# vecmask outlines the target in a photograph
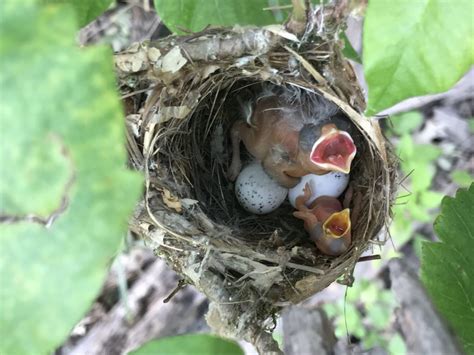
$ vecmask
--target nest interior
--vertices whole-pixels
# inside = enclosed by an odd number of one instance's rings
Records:
[[[176,171],[173,175],[175,180],[168,187],[173,190],[178,178],[181,186],[185,186],[184,195],[199,202],[200,208],[218,229],[224,226],[227,233],[216,237],[220,239],[230,238],[229,243],[242,244],[265,255],[268,250],[290,250],[295,247],[291,261],[319,269],[324,272],[338,266],[341,261],[320,253],[309,239],[301,221],[291,216],[294,209],[287,201],[275,211],[265,215],[257,215],[247,212],[240,206],[235,197],[234,186],[226,177],[232,151],[228,132],[236,119],[241,119],[244,114],[241,104],[234,97],[241,97],[243,91],[248,95],[258,95],[267,90],[269,85],[264,85],[259,81],[252,81],[246,78],[233,78],[229,80],[224,77],[220,86],[214,88],[204,100],[200,101],[194,113],[183,119],[170,121],[167,126],[167,130],[181,133],[168,135],[155,144],[162,154],[161,161],[166,161],[167,170]],[[367,173],[374,169],[367,142],[359,134],[356,140],[359,152],[353,165],[352,182],[356,189],[356,196],[368,192],[362,191],[361,186],[368,181]],[[317,106],[310,101],[315,97],[317,102],[324,99],[317,92],[309,91],[289,85],[274,87],[273,91],[281,97],[286,95],[292,105],[305,107],[309,110]],[[354,246],[359,244],[358,236],[368,235],[364,232],[358,232],[363,226],[356,218],[354,225]],[[298,279],[305,276],[301,269],[288,270],[288,277]],[[360,206],[361,211],[371,211],[370,206],[366,206],[364,202],[372,203],[370,199],[365,199]],[[244,152],[243,162],[248,161],[253,158]],[[366,220],[368,216],[362,216],[360,221]]]
[[[376,123],[363,116],[364,100],[350,65],[342,57],[338,44],[334,40],[320,39],[304,44],[296,42],[282,30],[253,29],[209,30],[192,36],[167,38],[158,42],[138,45],[115,57],[127,114],[128,148],[131,164],[146,174],[146,191],[131,223],[131,229],[138,234],[189,283],[194,285],[212,300],[207,322],[224,335],[246,339],[254,343],[267,337],[267,320],[284,305],[298,302],[321,290],[337,279],[350,285],[352,271],[361,254],[371,245],[379,243],[379,233],[389,217],[389,208],[393,198],[393,183],[395,178],[394,159]],[[226,177],[231,152],[229,129],[241,113],[235,98],[246,91],[257,92],[263,85],[297,93],[301,104],[316,97],[328,100],[338,106],[359,132],[356,142],[358,152],[351,171],[351,183],[354,190],[353,209],[357,203],[359,213],[352,227],[352,241],[349,251],[338,257],[329,257],[322,254],[309,242],[301,222],[292,216],[292,207],[287,203],[268,215],[253,215],[241,209],[235,197],[233,184]]]

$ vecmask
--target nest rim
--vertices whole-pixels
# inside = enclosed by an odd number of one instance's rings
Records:
[[[339,257],[327,257],[317,252],[315,246],[308,242],[304,243],[307,250],[298,256],[299,261],[295,263],[291,258],[285,261],[286,265],[306,273],[311,273],[303,277],[299,276],[295,283],[300,288],[312,283],[321,284],[320,276],[330,276],[331,282],[343,275],[349,276],[350,272],[370,240],[377,237],[378,232],[386,222],[386,216],[382,219],[368,215],[360,217],[364,221],[372,219],[379,222],[371,224],[367,222],[363,231],[359,225],[364,223],[355,224],[353,232],[353,241],[349,250]],[[219,231],[217,235],[209,235],[207,245],[211,245],[216,250],[226,250],[230,244],[240,249],[242,245],[249,246],[260,254],[266,255],[265,249],[271,249],[271,259],[275,260],[274,250],[280,247],[289,248],[288,244],[279,246],[272,242],[266,246],[262,241],[278,238],[277,227],[270,231],[266,230],[259,240],[253,236],[244,238],[252,233],[250,229],[259,226],[263,220],[280,220],[282,214],[289,214],[291,207],[287,202],[284,208],[280,207],[277,211],[265,216],[252,215],[246,212],[236,214],[234,209],[233,217],[225,223],[212,217],[208,218],[208,222],[213,224],[213,230]],[[190,199],[201,202],[202,198],[197,197],[195,189],[198,174],[187,171],[185,167],[179,166],[173,174],[174,182],[169,180],[160,187],[151,182],[150,176],[148,176],[147,191],[155,189],[163,195],[163,191],[169,191],[173,197],[182,200]],[[197,121],[203,117],[197,117],[194,112],[184,119],[171,120],[167,122],[168,132],[163,134],[169,134],[170,124],[171,130],[178,133],[186,130],[181,126],[186,125],[186,120]],[[361,208],[370,215],[374,211],[386,210],[388,204],[378,202],[384,198],[386,193],[382,190],[378,197],[379,201],[372,198],[368,200],[368,208]],[[387,151],[377,151],[372,148],[377,146],[376,142],[372,147],[369,143],[365,145],[363,154],[368,155],[366,162],[375,160],[378,153],[380,162],[384,162],[382,156],[387,155]],[[164,147],[176,147],[176,140],[166,143],[163,135],[156,135],[156,140],[152,145],[156,147],[155,152],[163,152]],[[165,230],[175,238],[189,241],[191,245],[196,244],[192,240],[168,227],[157,220],[154,220],[156,226]],[[180,158],[181,154],[176,151],[167,152],[167,156],[173,156],[175,163],[167,162],[171,165],[179,165],[179,161],[190,161],[190,157]],[[223,184],[227,184],[233,195],[233,184],[225,181],[223,169],[217,180],[221,189]],[[300,301],[309,295],[302,296],[299,292],[295,292],[294,288],[290,288],[296,295],[286,296],[288,301]],[[245,216],[251,221],[250,226],[243,233],[240,229],[236,234],[236,225],[243,225]],[[365,167],[364,171],[369,173],[373,176],[380,176],[380,170],[375,169],[367,169],[367,164],[360,163]],[[208,171],[202,174],[203,180],[200,184],[205,186],[212,174]],[[209,216],[212,212],[201,206],[201,212],[205,215]],[[311,90],[314,94],[325,95],[314,88],[304,88]],[[183,193],[183,187],[187,182],[190,189]],[[153,209],[148,205],[148,214],[153,215]],[[248,76],[240,79],[247,84],[249,80]],[[181,178],[176,177],[178,171],[184,172]],[[229,79],[234,84],[239,81],[233,77]],[[195,158],[198,151],[193,149],[192,153]],[[370,181],[371,179],[364,176],[361,180]],[[372,191],[369,196],[377,195]],[[322,263],[314,258],[324,260]],[[285,302],[281,298],[278,302]],[[161,140],[164,145],[159,145]],[[234,197],[234,205],[237,204]],[[243,210],[237,205],[237,209]],[[226,239],[225,243],[220,239]],[[260,234],[261,230],[255,233]],[[290,275],[290,282],[293,280]],[[197,106],[202,105],[202,101]],[[302,230],[302,234],[307,233]],[[173,127],[174,122],[177,126]],[[261,260],[265,261],[264,256]],[[294,296],[298,299],[293,300]],[[302,84],[297,86],[301,88]],[[203,104],[207,106],[208,102]]]

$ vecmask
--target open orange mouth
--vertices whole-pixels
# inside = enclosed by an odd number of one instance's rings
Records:
[[[334,213],[324,222],[323,227],[325,234],[333,238],[340,238],[346,235],[350,232],[351,227],[350,214],[350,209],[347,208],[339,212]]]
[[[356,153],[356,147],[349,133],[331,127],[328,132],[327,130],[315,143],[311,152],[310,158],[312,162],[321,168],[330,171],[337,171],[349,174],[352,161]]]

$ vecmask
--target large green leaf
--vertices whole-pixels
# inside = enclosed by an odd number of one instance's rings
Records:
[[[419,0],[415,1],[401,0],[396,1],[380,0],[370,0],[368,6],[364,25],[363,48],[364,69],[369,89],[368,115],[376,113],[408,97],[440,92],[448,89],[465,73],[474,62],[474,2],[470,0],[458,0],[454,2],[443,0]]]
[[[119,246],[126,229],[126,219],[132,209],[140,189],[140,176],[125,169],[123,118],[115,87],[111,52],[106,48],[79,49],[75,44],[76,21],[72,8],[60,5],[48,5],[36,6],[30,2],[0,1],[0,54],[2,65],[0,73],[0,125],[1,129],[0,172],[0,215],[12,223],[0,223],[0,268],[1,276],[0,299],[0,354],[44,354],[53,350],[64,338],[90,305],[99,290],[105,274],[107,265]],[[49,227],[31,220],[31,214],[44,219],[61,206],[62,199],[68,200],[68,206]]]
[[[43,0],[42,4],[43,3],[50,4],[70,4],[74,9],[77,17],[78,23],[80,27],[84,26],[89,23],[100,15],[112,4],[113,0]]]
[[[266,25],[274,23],[280,23],[286,18],[286,14],[281,11],[262,10],[271,6],[290,4],[290,0],[200,0],[155,0],[155,5],[157,12],[163,21],[170,30],[178,33],[183,29],[194,31],[200,31],[208,25],[215,25],[230,26],[238,24],[241,25]]]
[[[243,352],[239,345],[234,342],[230,341],[214,336],[203,334],[196,334],[192,335],[188,335],[171,337],[149,342],[136,351],[132,352],[133,355],[187,355],[191,354],[208,355],[215,355],[219,354],[232,355],[243,355]]]
[[[424,242],[422,249],[422,279],[438,310],[444,315],[464,344],[467,353],[474,353],[474,222],[474,183],[467,189],[459,189],[455,198],[445,197],[442,202],[441,213],[435,221],[434,228],[441,241],[437,243]]]

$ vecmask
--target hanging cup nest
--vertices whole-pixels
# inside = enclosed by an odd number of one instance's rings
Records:
[[[336,38],[340,16],[336,8],[327,7],[311,12],[303,35],[299,38],[282,26],[270,26],[263,28],[212,28],[187,36],[171,36],[156,42],[137,44],[116,56],[116,65],[127,114],[128,148],[131,166],[144,172],[146,179],[145,195],[131,222],[131,229],[145,240],[182,278],[184,283],[192,284],[208,296],[211,303],[207,319],[210,325],[222,335],[244,339],[255,344],[260,352],[279,351],[271,336],[271,317],[285,305],[298,302],[320,291],[336,280],[351,285],[352,272],[362,253],[372,245],[384,243],[378,236],[388,220],[394,191],[395,160],[376,121],[363,117],[364,99],[351,65],[342,57],[340,43]],[[260,88],[269,86],[290,93],[304,105],[316,97],[337,105],[357,129],[357,154],[351,172],[351,183],[360,213],[352,226],[352,242],[348,251],[337,257],[324,256],[309,239],[301,221],[292,216],[293,209],[288,202],[268,215],[253,215],[240,207],[234,193],[234,184],[226,178],[232,152],[229,130],[239,113],[235,98],[244,90],[256,92]]]

